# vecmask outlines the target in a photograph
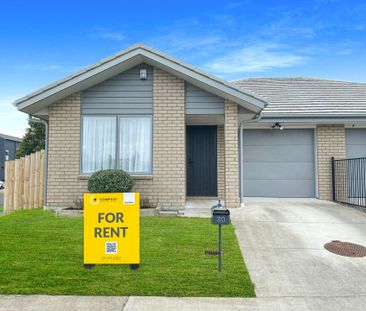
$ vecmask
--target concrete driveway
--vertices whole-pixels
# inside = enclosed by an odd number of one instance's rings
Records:
[[[251,198],[246,201],[246,207],[231,211],[233,223],[236,229],[238,240],[252,279],[255,284],[257,297],[329,297],[338,298],[354,297],[355,301],[365,303],[366,291],[366,258],[355,258],[338,256],[327,251],[323,248],[324,244],[333,240],[338,240],[366,245],[366,213],[351,208],[328,202],[312,199],[257,199]]]

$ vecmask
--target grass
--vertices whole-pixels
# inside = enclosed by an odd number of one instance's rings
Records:
[[[52,212],[39,209],[15,212],[0,218],[0,294],[36,294],[101,295],[192,296],[255,297],[254,288],[244,264],[232,225],[223,226],[223,270],[220,274],[217,270],[217,256],[205,256],[204,250],[217,250],[217,226],[211,225],[209,219],[185,218],[145,217],[141,218],[141,263],[139,271],[131,271],[127,265],[97,265],[92,271],[83,268],[82,218],[72,217],[55,217]]]
[[[0,212],[4,211],[3,210],[3,206],[4,205],[0,204]]]

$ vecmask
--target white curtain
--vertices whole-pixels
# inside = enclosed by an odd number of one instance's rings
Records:
[[[119,123],[119,167],[129,173],[142,174],[151,174],[151,169],[152,137],[151,132],[152,126],[152,121],[150,117],[121,117]]]
[[[99,117],[85,116],[83,119],[83,124],[82,169],[82,173],[92,173],[99,170],[115,168],[116,158],[116,117]]]

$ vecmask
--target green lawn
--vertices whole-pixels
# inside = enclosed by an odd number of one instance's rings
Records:
[[[3,206],[4,205],[0,204],[0,212],[4,211],[3,210]]]
[[[211,225],[209,219],[183,218],[143,217],[141,221],[141,265],[139,271],[131,271],[127,265],[98,265],[92,270],[86,270],[83,266],[82,227],[82,218],[72,217],[55,217],[51,211],[33,210],[15,212],[0,218],[0,294],[60,294],[83,295],[150,295],[173,296],[238,296],[255,297],[254,289],[243,261],[232,225],[223,227],[223,272],[217,272],[217,257],[204,255],[204,250],[217,250],[217,226]]]

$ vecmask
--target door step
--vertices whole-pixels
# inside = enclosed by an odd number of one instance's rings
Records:
[[[170,217],[174,217],[183,216],[184,214],[184,207],[178,206],[158,206],[155,210],[154,212],[155,216]]]

